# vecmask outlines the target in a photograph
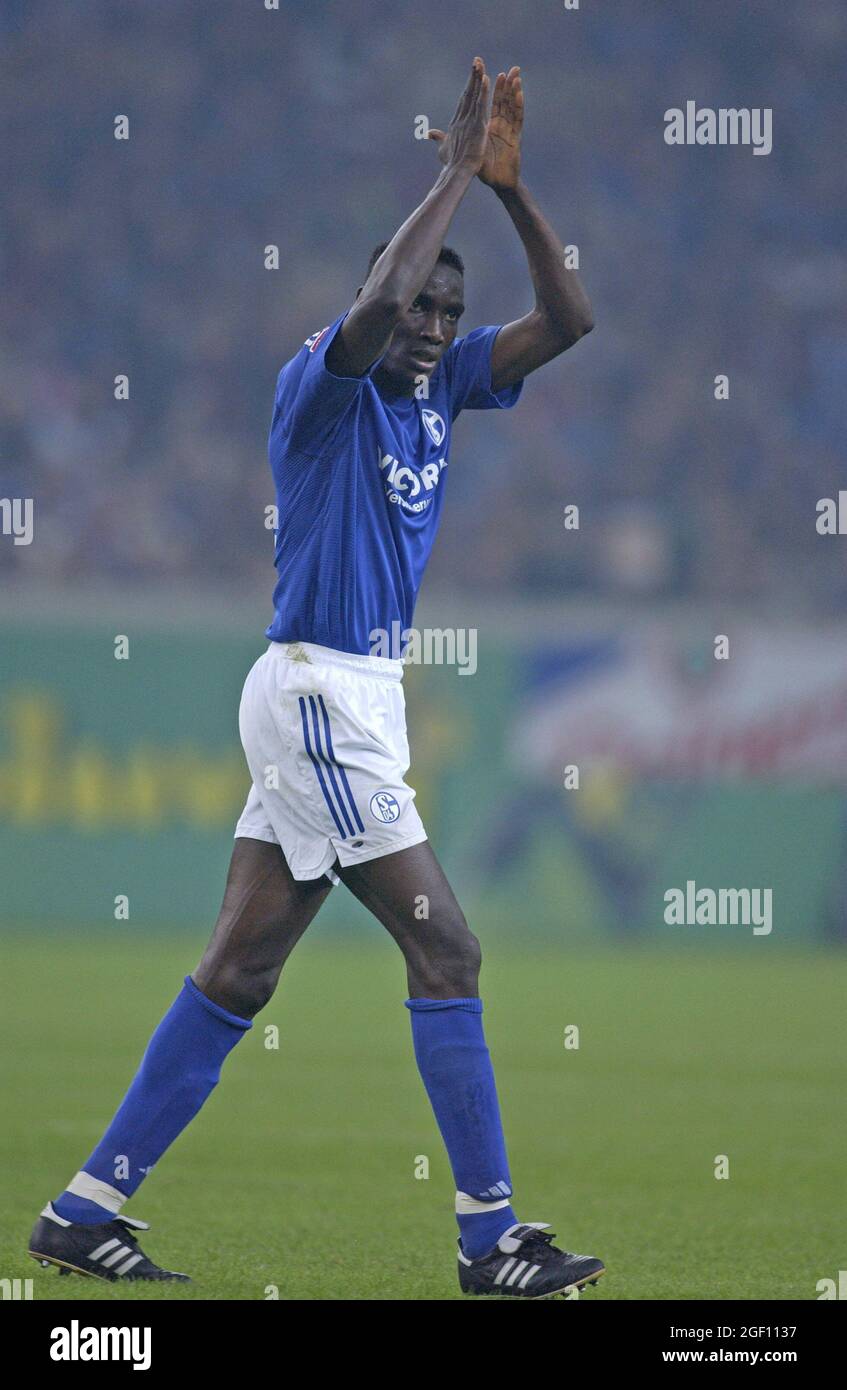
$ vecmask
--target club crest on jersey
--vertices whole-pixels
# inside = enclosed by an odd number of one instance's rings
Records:
[[[438,413],[430,409],[423,408],[422,415],[424,426],[437,447],[441,445],[445,436],[446,430],[444,421]]]
[[[371,797],[369,805],[372,816],[381,823],[391,823],[397,820],[400,814],[400,807],[396,798],[390,793],[386,791],[380,791]]]
[[[305,343],[310,353],[314,352],[323,338],[329,330],[330,326],[328,325],[318,332],[310,336]]]

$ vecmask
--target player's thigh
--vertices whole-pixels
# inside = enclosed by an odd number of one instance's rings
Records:
[[[235,838],[223,902],[212,937],[192,978],[206,995],[236,1013],[240,1011],[225,1001],[239,995],[242,1008],[249,1006],[257,1010],[270,997],[285,959],[303,934],[333,887],[327,878],[305,881],[294,880],[279,845],[245,837]]]
[[[411,974],[434,981],[446,972],[452,982],[457,976],[474,980],[480,964],[479,944],[471,932],[447,878],[429,842],[425,841],[411,847],[346,867],[336,862],[334,868],[341,880],[387,929],[404,953]]]

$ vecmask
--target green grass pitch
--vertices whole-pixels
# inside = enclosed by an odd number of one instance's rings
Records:
[[[451,1176],[413,1059],[402,959],[388,938],[355,930],[347,940],[322,935],[318,922],[293,954],[274,999],[225,1064],[220,1086],[126,1209],[153,1224],[144,1242],[154,1260],[195,1276],[187,1288],[111,1285],[43,1270],[24,1254],[30,1228],[45,1200],[57,1194],[98,1140],[133,1073],[149,1035],[198,958],[203,941],[194,937],[8,936],[2,940],[3,1122],[0,1277],[33,1279],[35,1299],[265,1299],[274,1285],[281,1300],[438,1300],[458,1298]],[[482,988],[520,1219],[549,1221],[564,1248],[602,1256],[609,1272],[584,1300],[817,1299],[817,1280],[836,1277],[845,1262],[843,1009],[847,964],[843,955],[777,953],[758,943],[733,955],[688,952],[522,950],[486,941]],[[581,1033],[578,1051],[564,1048],[564,1029],[576,1023]],[[714,1178],[716,1156],[728,1155],[730,1179]],[[414,1176],[420,1155],[429,1159],[429,1178]],[[279,1029],[279,1048],[265,1046],[271,1026]]]

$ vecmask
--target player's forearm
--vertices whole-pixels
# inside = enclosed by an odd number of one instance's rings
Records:
[[[514,190],[498,190],[497,194],[509,215],[520,237],[526,253],[536,297],[536,309],[567,342],[573,342],[591,330],[593,323],[591,304],[577,274],[566,267],[564,247],[521,180]]]
[[[429,194],[402,225],[375,266],[363,290],[363,298],[376,298],[400,316],[414,300],[426,282],[435,265],[453,217],[468,188],[475,178],[475,169],[461,165],[444,167]]]

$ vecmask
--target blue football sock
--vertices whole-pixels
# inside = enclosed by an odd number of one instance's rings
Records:
[[[457,1217],[464,1254],[473,1259],[489,1251],[517,1219],[508,1201],[512,1190],[493,1072],[483,1032],[481,999],[475,997],[440,1000],[421,998],[406,1000],[406,1007],[411,1011],[414,1049],[417,1063],[450,1159],[457,1190]]]
[[[136,1075],[106,1133],[68,1188],[52,1205],[59,1216],[69,1221],[92,1225],[111,1220],[163,1153],[196,1115],[219,1080],[222,1063],[253,1022],[237,1017],[207,998],[188,976],[178,997],[153,1034]]]

